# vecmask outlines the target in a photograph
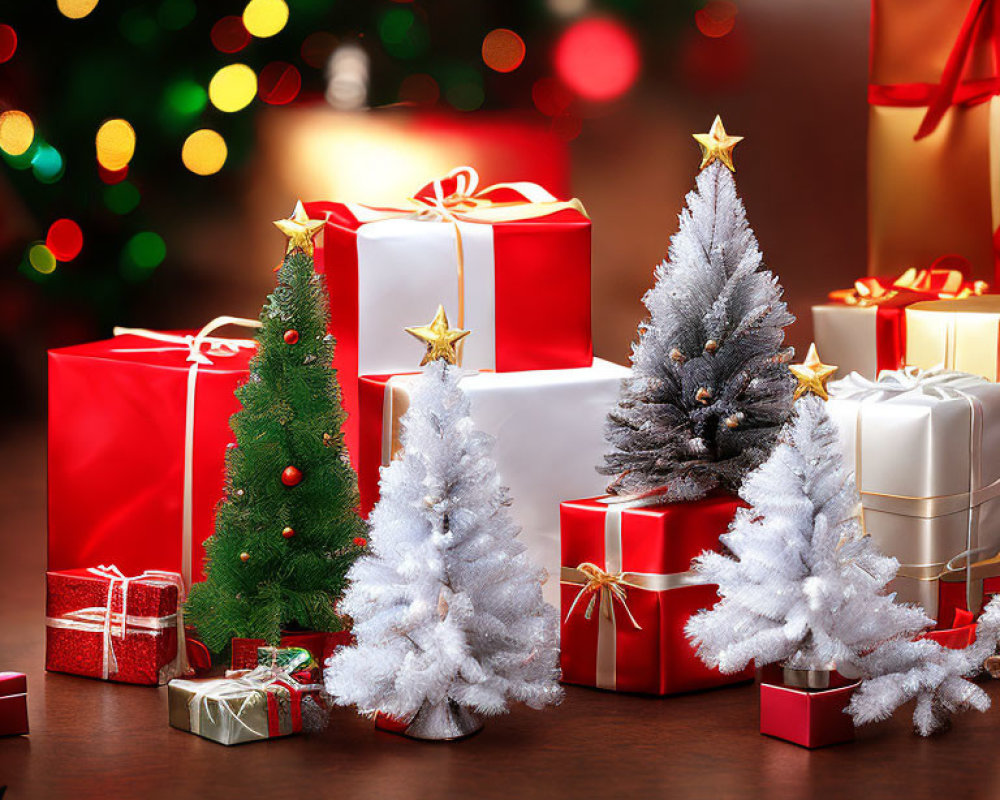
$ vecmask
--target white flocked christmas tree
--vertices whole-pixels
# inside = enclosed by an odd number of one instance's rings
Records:
[[[329,660],[325,675],[326,689],[341,705],[356,705],[361,713],[379,712],[409,723],[406,733],[417,738],[454,739],[479,729],[478,716],[504,713],[510,700],[539,708],[559,701],[556,610],[542,600],[543,571],[530,562],[508,509],[509,501],[492,457],[493,439],[473,427],[468,399],[459,385],[461,371],[454,363],[454,345],[462,333],[449,327],[442,308],[433,324],[409,330],[428,344],[424,370],[412,388],[410,406],[402,420],[403,455],[382,471],[381,499],[371,515],[370,554],[354,563],[340,610],[353,619],[357,646],[339,650]]]
[[[836,429],[821,398],[809,394],[797,402],[795,413],[769,460],[747,478],[739,494],[751,507],[739,511],[730,530],[720,538],[733,556],[707,552],[694,561],[695,570],[709,583],[718,583],[721,600],[714,608],[700,612],[688,621],[687,632],[703,661],[728,673],[740,671],[752,660],[759,666],[779,661],[795,669],[823,669],[857,663],[858,656],[887,641],[909,638],[933,624],[918,607],[900,604],[882,591],[898,570],[897,560],[882,555],[863,532],[858,515],[859,502],[852,475],[843,466]]]
[[[852,474],[845,469],[837,441],[838,434],[821,398],[808,394],[796,403],[795,412],[770,458],[746,479],[739,495],[751,506],[740,510],[729,532],[720,538],[732,554],[706,553],[694,561],[694,569],[706,582],[719,584],[720,601],[711,609],[701,611],[688,621],[686,631],[702,661],[727,673],[738,672],[753,660],[758,667],[777,662],[794,669],[814,670],[837,669],[862,680],[848,709],[857,726],[887,718],[901,705],[915,698],[914,727],[923,736],[945,728],[952,713],[970,709],[987,710],[990,698],[967,678],[979,672],[986,658],[995,652],[1000,632],[1000,599],[991,600],[977,626],[976,641],[965,649],[950,649],[918,635],[933,624],[920,607],[898,603],[884,589],[897,573],[899,562],[880,553],[863,531],[859,516],[860,503]],[[802,379],[818,368],[807,364],[796,373]],[[806,388],[825,393],[820,380],[814,378]]]

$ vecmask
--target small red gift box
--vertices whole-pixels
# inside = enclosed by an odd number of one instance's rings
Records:
[[[698,658],[683,632],[689,616],[718,602],[716,585],[701,583],[691,571],[691,560],[703,551],[720,549],[719,539],[743,503],[735,496],[719,493],[694,502],[644,506],[609,502],[604,497],[562,503],[561,508],[562,555],[561,590],[561,660],[563,681],[605,689],[663,695],[710,688],[752,679],[752,668],[730,676],[705,666]]]
[[[760,733],[787,741],[811,749],[852,741],[854,737],[854,721],[845,710],[857,686],[856,682],[827,689],[811,690],[762,681],[760,685]]]
[[[348,631],[328,632],[304,631],[284,633],[278,646],[283,648],[292,647],[302,647],[310,652],[317,664],[322,667],[337,647],[354,645],[354,636]],[[258,665],[258,647],[268,646],[264,639],[232,638],[231,670],[255,669]]]
[[[202,579],[203,541],[213,534],[215,508],[223,493],[225,448],[233,439],[228,420],[240,407],[233,391],[246,380],[254,342],[205,336],[215,326],[234,322],[233,318],[218,318],[197,336],[136,330],[111,339],[49,351],[48,498],[48,570],[66,570],[85,564],[113,563],[130,575],[150,567],[182,573],[186,584]]]
[[[113,566],[48,572],[46,608],[46,669],[119,682],[152,685],[164,684],[188,671],[181,606],[181,579],[177,573],[148,572],[128,578]]]
[[[23,673],[11,672],[0,672],[0,736],[28,734],[27,697],[27,688],[26,677]]]
[[[560,201],[534,183],[499,184],[477,191],[478,175],[466,166],[423,188],[391,209],[351,203],[316,202],[305,205],[310,218],[326,220],[322,242],[316,245],[316,270],[326,274],[330,295],[331,331],[338,341],[335,359],[346,416],[344,436],[355,463],[358,443],[358,376],[370,374],[384,375],[412,371],[421,354],[419,343],[395,331],[427,320],[439,304],[443,304],[453,324],[476,332],[460,349],[463,368],[501,372],[586,367],[592,363],[590,276],[590,221],[578,200]]]

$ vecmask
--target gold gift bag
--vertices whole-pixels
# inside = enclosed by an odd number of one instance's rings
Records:
[[[1000,260],[1000,98],[1000,0],[873,0],[869,98],[868,186],[869,216],[869,275],[895,275],[910,267],[923,268],[944,254],[959,254],[971,262],[974,277],[993,281]]]

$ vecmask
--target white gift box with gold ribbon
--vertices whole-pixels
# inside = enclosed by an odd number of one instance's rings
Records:
[[[984,295],[962,299],[929,301],[914,304],[906,309],[906,364],[926,369],[938,366],[979,375],[991,381],[997,381],[1000,376],[1000,295]]]
[[[972,580],[978,573],[976,566],[1000,553],[1000,387],[977,376],[937,369],[926,371],[908,368],[883,372],[875,382],[855,373],[830,385],[829,413],[839,427],[847,464],[854,466],[862,504],[865,530],[885,553],[900,560],[899,577],[889,586],[901,600],[920,603],[932,618],[938,615],[938,579],[959,569],[969,572],[965,598],[970,611],[977,612],[981,604],[981,580]]]

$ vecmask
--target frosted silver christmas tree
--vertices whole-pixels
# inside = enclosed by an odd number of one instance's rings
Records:
[[[402,421],[403,455],[382,472],[381,499],[371,515],[370,554],[358,560],[347,575],[351,581],[340,608],[353,619],[357,646],[338,651],[328,662],[325,677],[327,690],[341,705],[356,705],[361,713],[380,712],[407,723],[406,735],[431,739],[456,739],[479,729],[478,716],[503,713],[511,700],[537,708],[560,701],[563,692],[558,684],[557,613],[541,596],[544,571],[530,563],[507,508],[509,501],[492,458],[493,439],[473,427],[468,399],[459,386],[461,371],[454,363],[454,346],[464,333],[450,328],[441,308],[432,324],[408,330],[428,344],[426,365]]]
[[[651,316],[641,327],[632,353],[633,375],[625,381],[617,408],[609,416],[607,435],[611,448],[601,472],[615,478],[608,490],[621,494],[661,493],[666,501],[694,500],[719,487],[736,492],[744,476],[765,459],[790,411],[794,383],[785,365],[792,353],[783,347],[784,327],[795,321],[781,298],[782,291],[774,276],[762,266],[762,256],[734,184],[732,150],[742,138],[727,135],[718,116],[709,134],[695,134],[704,154],[696,189],[687,196],[678,231],[671,239],[667,260],[656,267],[654,287],[643,298]]]

